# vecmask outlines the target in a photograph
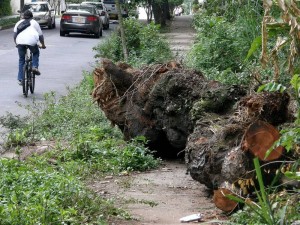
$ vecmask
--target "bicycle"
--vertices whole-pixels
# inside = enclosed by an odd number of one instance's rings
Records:
[[[23,67],[23,75],[22,84],[23,94],[26,98],[28,95],[28,94],[29,88],[32,95],[34,93],[35,83],[35,75],[32,70],[32,60],[33,54],[30,50],[28,45],[26,45],[25,63]]]

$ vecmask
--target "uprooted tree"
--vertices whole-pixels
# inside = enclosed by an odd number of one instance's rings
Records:
[[[288,107],[289,97],[288,93],[274,93],[264,92],[259,94],[247,95],[245,87],[233,86],[227,86],[215,81],[208,80],[199,72],[183,68],[180,64],[173,62],[148,66],[141,69],[135,69],[124,63],[115,64],[107,59],[103,59],[101,68],[95,68],[94,75],[95,88],[92,95],[109,120],[121,129],[126,140],[142,135],[146,137],[150,148],[157,151],[157,155],[172,157],[184,152],[188,170],[193,178],[211,189],[215,190],[214,200],[217,206],[225,211],[232,211],[236,205],[223,196],[227,193],[233,193],[237,190],[245,194],[255,185],[255,180],[252,163],[252,158],[257,157],[263,162],[279,159],[284,156],[284,149],[280,146],[265,157],[267,151],[279,137],[278,127],[292,119]],[[277,169],[279,165],[273,164],[267,170]]]

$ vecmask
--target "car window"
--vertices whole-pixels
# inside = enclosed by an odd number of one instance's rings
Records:
[[[39,4],[41,5],[37,5],[37,11],[40,12],[45,12],[49,11],[48,5],[46,4]]]
[[[91,2],[85,2],[81,4],[84,5],[92,5],[96,7],[98,11],[99,10],[103,10],[103,8],[102,4],[99,4]]]
[[[103,10],[103,6],[100,4],[95,4],[96,8],[99,10]],[[94,5],[94,4],[93,3],[93,5]]]
[[[24,12],[29,9],[30,10],[33,12],[48,12],[49,10],[49,8],[47,4],[27,4],[29,5],[24,5],[23,9],[22,11]]]
[[[77,10],[79,7],[79,5],[69,5],[67,8],[67,10]]]
[[[95,14],[94,8],[92,7],[80,6],[78,9],[78,10],[83,11],[87,11],[93,14]]]

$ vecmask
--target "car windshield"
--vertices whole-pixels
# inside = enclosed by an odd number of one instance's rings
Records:
[[[88,11],[90,13],[94,14],[94,8],[92,7],[83,6],[81,5],[78,9],[78,10],[83,11]]]
[[[22,11],[24,12],[29,9],[30,11],[35,12],[48,12],[49,10],[48,6],[46,5],[48,4],[27,4],[26,6],[25,4]]]
[[[68,5],[67,9],[68,7],[68,10],[77,10],[79,7],[79,5]]]
[[[92,3],[93,2],[89,3],[91,2],[87,3],[82,3],[82,5],[92,5],[96,7],[98,11],[99,10],[103,10],[103,8],[102,4]]]

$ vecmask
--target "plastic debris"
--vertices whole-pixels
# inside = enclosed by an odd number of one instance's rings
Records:
[[[200,221],[202,217],[201,214],[191,214],[193,215],[186,216],[181,218],[180,221],[180,222],[185,223],[189,222]]]

